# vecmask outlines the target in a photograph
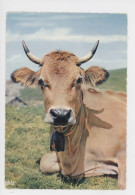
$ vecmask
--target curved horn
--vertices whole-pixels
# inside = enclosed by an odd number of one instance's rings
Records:
[[[98,40],[93,48],[90,52],[90,53],[83,57],[79,58],[77,65],[78,66],[79,66],[83,63],[87,62],[88,61],[92,58],[96,51],[99,44],[99,40]]]
[[[42,65],[42,58],[39,58],[33,55],[29,50],[26,45],[24,39],[22,42],[24,50],[28,58],[33,62],[40,65],[41,67]]]

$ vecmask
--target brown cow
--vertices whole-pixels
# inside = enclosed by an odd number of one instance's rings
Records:
[[[126,95],[109,91],[104,92],[100,92],[94,89],[95,86],[105,81],[109,75],[107,71],[99,67],[91,67],[86,70],[80,69],[81,64],[90,60],[96,51],[98,46],[98,42],[89,54],[84,57],[80,58],[71,53],[62,51],[55,51],[48,54],[41,59],[33,55],[28,49],[24,41],[23,42],[23,46],[26,54],[31,61],[40,65],[42,67],[36,72],[35,72],[27,68],[22,68],[14,72],[11,77],[14,82],[20,82],[24,85],[29,87],[34,86],[41,85],[41,87],[46,113],[45,122],[51,123],[53,134],[51,149],[56,151],[43,156],[40,162],[40,168],[43,173],[54,173],[60,171],[65,176],[70,176],[74,178],[81,177],[85,177],[108,174],[112,174],[113,175],[118,174],[118,188],[124,189],[126,182]],[[57,139],[59,136],[59,142]]]

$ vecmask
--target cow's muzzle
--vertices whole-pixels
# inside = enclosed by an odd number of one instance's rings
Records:
[[[64,126],[68,124],[75,124],[76,122],[72,109],[66,109],[52,108],[48,111],[50,112],[46,115],[45,122],[46,122],[50,123],[56,126]]]

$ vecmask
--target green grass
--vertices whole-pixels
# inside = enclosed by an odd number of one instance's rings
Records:
[[[22,90],[21,91],[21,98],[20,96],[21,100],[22,100],[27,103],[28,102],[31,100],[34,100],[43,101],[42,95],[40,87],[36,87],[38,88],[25,88]]]
[[[123,69],[113,70],[109,71],[110,75],[107,81],[103,83],[103,84],[99,86],[99,88],[104,89],[108,89],[113,91],[122,92],[126,92],[126,85],[127,69],[125,68]]]
[[[30,106],[23,108],[14,107],[6,106],[6,125],[5,140],[6,144],[5,163],[5,172],[6,188],[34,189],[117,189],[117,179],[105,176],[98,177],[82,178],[74,180],[72,179],[62,179],[59,174],[47,175],[43,175],[39,169],[39,165],[35,162],[38,160],[46,153],[51,152],[49,151],[50,139],[49,130],[50,126],[44,123],[44,108],[41,104],[37,106]],[[126,69],[122,69],[120,70],[110,71],[110,79],[101,87],[104,88],[109,89],[117,91],[121,91],[126,92]],[[21,99],[28,103],[33,100],[42,100],[41,92],[39,88],[35,89],[29,89],[27,88],[22,90]],[[9,182],[14,182],[14,186],[12,183]]]
[[[46,153],[49,152],[50,139],[49,130],[49,125],[44,123],[43,119],[44,117],[44,109],[41,107],[34,107],[32,106],[24,108],[19,108],[7,106],[6,109],[6,151],[5,158],[6,162],[5,171],[6,188],[34,189],[116,189],[117,184],[117,180],[115,178],[105,177],[94,177],[83,179],[85,178],[75,179],[77,180],[69,179],[62,179],[59,174],[47,175],[43,175],[39,169],[39,165],[35,162],[38,160]],[[10,181],[14,182],[14,186],[7,183]]]

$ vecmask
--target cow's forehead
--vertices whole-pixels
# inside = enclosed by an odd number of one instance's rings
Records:
[[[44,56],[44,60],[47,61],[64,61],[62,60],[69,61],[77,61],[78,59],[79,58],[72,53],[65,51],[54,51]]]
[[[43,79],[49,78],[52,79],[57,79],[67,77],[65,78],[70,78],[70,79],[77,76],[80,72],[81,74],[81,69],[77,66],[76,65],[78,59],[74,54],[67,52],[57,51],[46,55],[44,58],[44,64],[41,70],[41,74]]]

